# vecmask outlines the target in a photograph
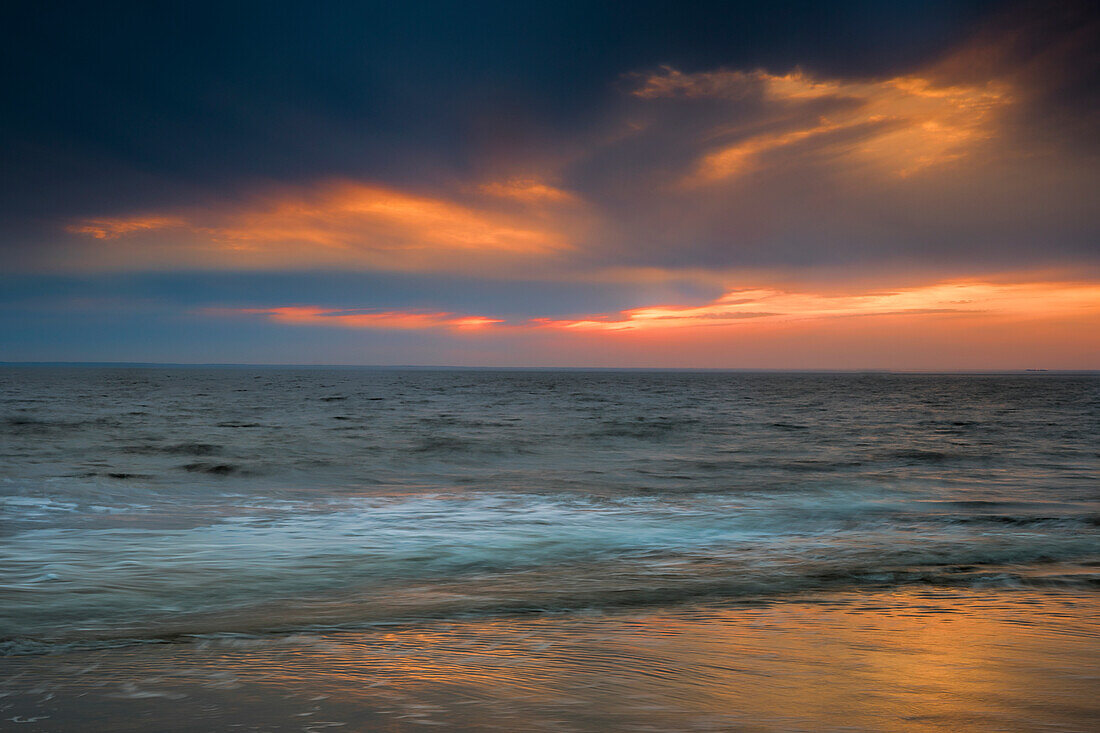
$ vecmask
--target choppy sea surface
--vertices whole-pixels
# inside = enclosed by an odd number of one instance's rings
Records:
[[[980,591],[986,598],[1035,588],[1090,595],[1100,586],[1100,376],[904,375],[376,370],[372,369],[11,367],[0,371],[0,651],[9,655],[119,646],[141,641],[366,628],[420,620],[494,619],[530,613],[582,613],[626,608],[657,612],[689,602],[743,602],[910,588]]]

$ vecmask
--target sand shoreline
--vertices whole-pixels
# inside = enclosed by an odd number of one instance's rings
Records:
[[[435,727],[463,730],[681,730],[806,731],[1088,730],[1100,716],[1096,693],[1100,672],[1100,594],[1071,591],[983,591],[910,588],[896,591],[833,594],[750,606],[701,604],[659,610],[446,621],[354,632],[257,638],[225,637],[178,643],[5,659],[0,691],[0,727],[31,731],[285,731],[418,730]]]

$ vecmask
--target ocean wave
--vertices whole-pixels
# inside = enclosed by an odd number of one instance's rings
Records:
[[[861,500],[841,492],[828,498],[775,496],[750,502],[710,496],[617,499],[554,495],[448,495],[354,498],[316,502],[243,497],[238,511],[192,527],[129,529],[48,528],[18,532],[0,542],[0,599],[0,638],[72,641],[72,635],[90,638],[252,630],[481,613],[522,613],[671,603],[694,598],[764,598],[845,588],[889,587],[916,583],[982,587],[1097,586],[1100,539],[1093,514],[1029,517],[1006,515],[1011,521],[989,520],[989,515],[918,514],[906,503]],[[34,511],[92,510],[81,506],[45,504]]]
[[[26,370],[0,370],[0,637],[46,644],[365,623],[483,613],[553,612],[710,598],[755,602],[840,588],[859,589],[911,584],[997,588],[1062,587],[1093,593],[1100,554],[1096,439],[1096,378],[821,376],[714,374],[436,372],[272,369]]]
[[[435,593],[416,589],[388,592],[385,597],[317,599],[292,607],[286,601],[223,609],[220,613],[151,617],[142,623],[75,630],[48,629],[42,634],[0,635],[0,657],[51,654],[71,651],[116,648],[144,644],[191,643],[222,639],[253,641],[290,635],[325,633],[447,620],[622,611],[702,603],[762,604],[812,601],[839,592],[879,592],[909,587],[993,591],[1093,593],[1100,589],[1100,572],[1086,566],[1044,575],[1013,567],[951,566],[907,570],[870,570],[852,573],[821,573],[810,577],[777,579],[743,578],[648,586],[619,586],[602,589],[581,589],[535,593],[526,599],[507,592],[515,589],[504,583],[502,597],[491,595],[483,582],[466,589],[476,592],[464,595],[457,586]]]

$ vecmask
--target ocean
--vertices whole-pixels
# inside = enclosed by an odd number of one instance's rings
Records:
[[[1097,719],[1100,684],[1100,377],[1093,375],[984,375],[275,368],[8,367],[0,369],[0,721],[23,730],[405,730],[430,725],[489,730],[1087,730]],[[934,674],[961,664],[952,679]]]

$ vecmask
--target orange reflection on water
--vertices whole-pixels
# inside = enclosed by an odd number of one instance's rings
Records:
[[[189,696],[243,716],[239,721],[259,725],[276,710],[283,721],[295,715],[353,725],[372,720],[374,730],[404,730],[411,724],[499,730],[785,730],[972,731],[1057,729],[1086,730],[1100,710],[1092,683],[1100,669],[1096,652],[1100,598],[1086,593],[912,589],[889,592],[834,594],[754,606],[700,605],[601,615],[565,615],[457,620],[334,634],[219,641],[117,650],[66,660],[73,664],[95,661],[93,694],[110,695],[119,688],[133,697],[130,710],[163,701],[163,695]],[[21,662],[29,685],[38,666],[53,676],[54,691],[65,694],[55,660]]]

